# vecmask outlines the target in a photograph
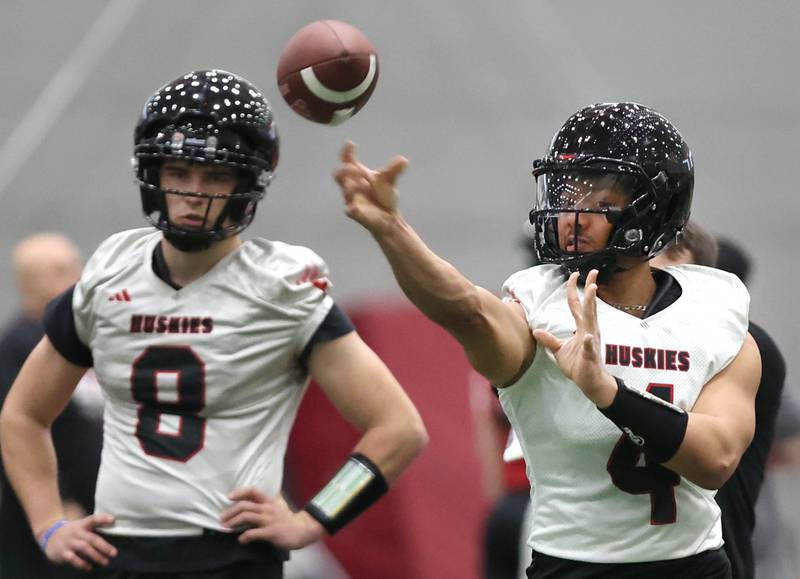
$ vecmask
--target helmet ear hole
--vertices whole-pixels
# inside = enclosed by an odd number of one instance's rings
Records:
[[[667,186],[668,180],[667,176],[663,170],[659,171],[657,175],[651,179],[651,184],[652,182],[654,188],[658,191],[664,190]]]

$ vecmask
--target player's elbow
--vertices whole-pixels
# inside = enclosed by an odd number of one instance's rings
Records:
[[[709,490],[718,490],[724,485],[733,474],[738,466],[740,456],[733,453],[722,453],[703,466],[690,480],[702,488]]]
[[[21,414],[15,411],[13,404],[8,401],[3,406],[0,412],[0,447],[5,446],[6,439],[11,436],[13,436],[13,432],[18,429]]]
[[[429,435],[421,418],[418,414],[403,426],[403,431],[401,440],[407,454],[413,458],[419,455],[427,445],[429,441]]]
[[[709,490],[719,490],[734,474],[744,453],[752,441],[752,430],[748,436],[742,435],[741,439],[730,436],[722,439],[716,452],[707,455],[703,465],[705,473],[702,483],[697,483]]]
[[[730,479],[738,467],[741,455],[736,453],[728,453],[719,460],[715,470],[714,485],[714,489],[719,489]]]
[[[5,404],[0,415],[0,448],[5,452],[9,449],[15,446],[16,441],[25,439],[24,427],[26,422],[23,416],[19,413],[15,412],[12,404]]]

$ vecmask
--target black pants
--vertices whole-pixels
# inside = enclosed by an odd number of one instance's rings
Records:
[[[88,576],[94,579],[283,579],[283,563],[278,561],[265,562],[261,561],[242,561],[224,568],[208,571],[169,573],[140,572],[112,570],[97,570]]]
[[[611,564],[589,563],[556,558],[533,551],[533,562],[526,572],[528,579],[705,579],[731,579],[730,563],[724,550],[720,548],[679,559],[641,563]]]
[[[118,554],[111,561],[107,568],[95,570],[91,575],[92,579],[283,579],[283,562],[288,559],[288,553],[265,542],[255,542],[244,545],[239,543],[237,534],[206,531],[203,535],[187,537],[130,537],[105,534],[104,539],[116,547]]]

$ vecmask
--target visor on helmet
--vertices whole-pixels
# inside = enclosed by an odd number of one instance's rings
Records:
[[[535,170],[537,189],[535,206],[530,215],[530,219],[535,229],[537,254],[540,261],[562,263],[570,269],[602,268],[612,252],[622,252],[640,240],[632,235],[620,234],[619,224],[636,212],[635,208],[645,190],[646,179],[632,171],[607,172],[609,167],[552,167]]]

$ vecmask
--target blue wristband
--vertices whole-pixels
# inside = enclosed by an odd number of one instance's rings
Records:
[[[68,523],[68,521],[64,519],[61,519],[52,524],[45,532],[39,542],[42,551],[44,552],[49,541],[51,537],[55,532],[57,530]]]

